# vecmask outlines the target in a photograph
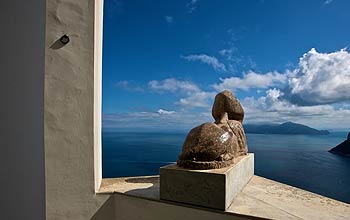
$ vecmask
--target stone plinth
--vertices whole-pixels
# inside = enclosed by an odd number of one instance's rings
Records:
[[[160,168],[160,199],[202,206],[216,209],[225,210],[229,207],[235,197],[247,184],[254,174],[254,154],[248,154],[248,155],[236,158],[237,162],[231,166],[219,169],[203,170],[192,170],[181,168],[174,164],[166,166]]]

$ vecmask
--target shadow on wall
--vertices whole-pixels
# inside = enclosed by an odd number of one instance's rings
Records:
[[[147,177],[139,178],[135,177],[137,178],[129,178],[125,180],[126,182],[131,183],[149,183],[153,185],[147,188],[141,188],[127,191],[126,194],[135,196],[148,197],[155,198],[159,199],[159,177]]]
[[[148,183],[152,184],[152,186],[147,188],[144,188],[136,189],[125,192],[126,194],[136,196],[146,197],[151,194],[158,196],[155,198],[159,198],[159,178],[157,177],[144,177],[140,178],[136,177],[132,177],[125,180],[125,182],[130,183]],[[111,196],[100,208],[94,215],[91,219],[92,220],[109,220],[116,219],[116,217],[115,208],[116,208],[114,200],[114,196]]]
[[[70,42],[70,40],[69,36],[65,34],[65,35],[62,36],[53,43],[50,47],[52,49],[56,50],[61,48]]]
[[[114,197],[111,196],[98,210],[91,219],[92,220],[111,220],[115,219],[115,212],[114,214],[115,208],[114,201]]]

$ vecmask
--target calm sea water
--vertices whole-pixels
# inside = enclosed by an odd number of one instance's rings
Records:
[[[326,152],[331,148],[345,140],[347,134],[344,132],[337,132],[324,136],[292,135],[277,135],[255,134],[247,134],[247,138],[249,151],[255,153],[255,174],[313,192],[345,202],[350,202],[350,158],[346,158]],[[103,132],[103,178],[128,176],[149,175],[159,174],[159,167],[173,163],[177,160],[177,156],[181,151],[181,147],[187,133],[125,132]]]

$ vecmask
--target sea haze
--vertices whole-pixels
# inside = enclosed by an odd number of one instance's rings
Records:
[[[303,135],[254,134],[247,134],[247,138],[249,151],[255,154],[255,174],[300,188],[338,200],[345,202],[350,202],[350,159],[329,153],[328,150],[345,140],[347,133],[343,132],[334,132],[328,135],[319,135],[315,136]],[[130,176],[149,175],[154,175],[159,174],[159,167],[173,163],[175,163],[180,152],[182,144],[186,136],[186,132],[103,132],[103,178]]]

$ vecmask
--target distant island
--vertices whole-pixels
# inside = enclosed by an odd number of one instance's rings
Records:
[[[297,135],[301,134],[306,135],[328,135],[330,132],[327,130],[318,130],[301,124],[290,122],[285,122],[287,123],[277,124],[264,124],[260,125],[254,124],[248,124],[244,125],[245,133],[264,134],[286,134]]]
[[[341,143],[335,147],[330,150],[329,151],[329,152],[343,156],[348,157],[350,157],[350,133],[349,133],[346,140]]]

